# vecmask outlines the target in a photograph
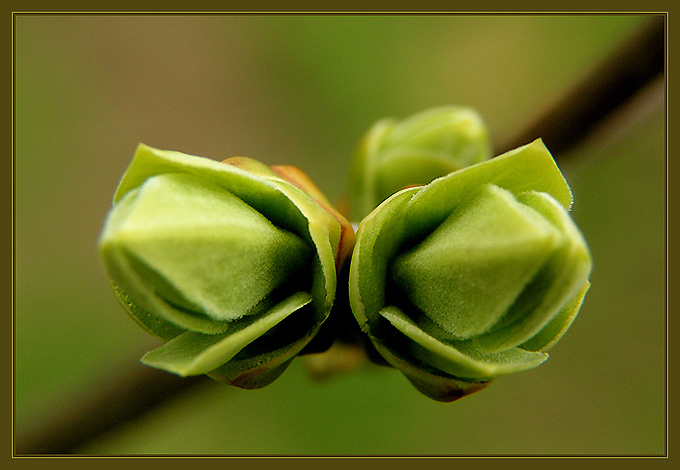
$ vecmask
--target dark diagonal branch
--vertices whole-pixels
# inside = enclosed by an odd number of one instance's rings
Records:
[[[655,16],[638,33],[621,45],[589,74],[572,88],[567,90],[551,107],[543,111],[538,119],[524,130],[499,146],[497,153],[501,153],[528,143],[540,137],[553,154],[562,154],[585,139],[600,122],[648,84],[664,72],[664,32],[665,22],[663,16]]]
[[[590,74],[525,130],[497,147],[497,153],[520,146],[540,137],[557,157],[587,137],[594,128],[650,83],[657,82],[664,71],[664,16],[654,16],[641,32],[620,47]],[[108,376],[98,385],[85,390],[78,396],[74,396],[69,404],[36,422],[34,427],[15,437],[16,455],[37,454],[74,453],[84,445],[101,437],[118,426],[136,419],[178,395],[189,391],[208,380],[202,377],[186,379],[140,365],[136,360],[127,361],[118,376]]]
[[[195,388],[199,384],[209,381],[205,376],[184,378],[144,366],[135,359],[126,363],[117,374],[100,379],[100,383],[87,387],[62,406],[52,410],[31,428],[23,430],[22,434],[16,436],[15,455],[40,454],[60,454],[77,452],[77,449],[125,423],[140,417],[149,411],[159,407],[174,397]]]

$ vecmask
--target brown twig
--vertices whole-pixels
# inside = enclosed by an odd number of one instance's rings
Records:
[[[562,154],[581,142],[607,116],[648,84],[664,72],[664,33],[665,23],[664,16],[654,16],[638,33],[622,44],[587,76],[573,87],[565,92],[552,106],[541,113],[539,118],[524,130],[498,146],[498,154],[528,143],[540,137],[553,154]]]
[[[136,359],[127,363],[116,375],[108,376],[93,387],[88,387],[57,409],[53,409],[48,416],[42,416],[39,422],[16,437],[15,455],[56,454],[76,453],[78,448],[127,422],[131,421],[160,406],[179,394],[184,393],[209,380],[205,376],[184,378],[141,365]]]
[[[554,154],[561,154],[586,138],[597,125],[649,83],[655,82],[664,71],[664,16],[655,16],[640,33],[620,47],[598,67],[530,126],[497,148],[501,152],[527,143],[541,136]],[[165,403],[174,397],[193,389],[209,380],[202,377],[182,378],[140,365],[135,361],[128,361],[117,376],[109,376],[97,387],[83,390],[82,396],[73,397],[69,405],[40,420],[35,427],[16,437],[15,455],[74,453],[81,447],[123,424],[134,420]]]

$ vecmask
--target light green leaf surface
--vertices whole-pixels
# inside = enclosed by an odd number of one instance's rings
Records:
[[[400,121],[389,119],[381,120],[372,127],[362,141],[354,158],[350,181],[350,203],[353,219],[359,220],[366,216],[378,205],[394,193],[410,186],[427,184],[434,179],[464,167],[491,158],[491,148],[487,129],[480,116],[469,108],[458,106],[446,106],[427,110]]]
[[[543,142],[539,139],[529,144],[510,151],[486,161],[465,168],[436,180],[422,188],[410,203],[405,215],[409,239],[429,233],[442,223],[453,210],[470,199],[478,191],[487,184],[493,184],[509,191],[516,195],[528,191],[544,192],[551,195],[567,210],[572,206],[572,194],[568,185]]]
[[[149,333],[158,337],[168,340],[182,333],[184,329],[166,320],[162,317],[141,308],[137,303],[132,300],[130,296],[117,285],[112,282],[112,287],[118,300],[128,315],[141,327]]]
[[[454,337],[462,339],[481,334],[495,324],[520,294],[556,247],[563,242],[561,234],[549,223],[531,209],[517,202],[511,193],[496,186],[487,185],[473,201],[456,210],[431,234],[414,248],[396,257],[391,263],[391,277],[412,303]]]
[[[398,148],[384,152],[380,164],[376,170],[376,191],[379,195],[378,200],[384,200],[395,192],[410,186],[425,184],[437,178],[462,168],[457,162],[452,162],[446,159],[446,155],[433,151],[421,150],[417,151]]]
[[[268,341],[264,350],[262,345],[252,344],[247,346],[236,355],[233,359],[207,374],[218,380],[224,381],[238,387],[247,389],[260,388],[267,385],[280,376],[295,358],[318,332],[324,321],[324,317],[315,316],[316,322],[308,324],[303,335],[292,339],[287,337],[284,345],[280,346],[281,341],[277,341],[279,346],[271,347],[273,340]],[[271,330],[277,330],[278,326]]]
[[[115,204],[126,194],[153,176],[168,173],[178,173],[198,176],[207,183],[211,183],[230,192],[253,208],[276,226],[289,231],[312,243],[317,254],[313,261],[313,284],[312,291],[317,308],[322,312],[329,311],[334,299],[336,278],[335,267],[335,256],[341,233],[340,223],[335,217],[318,205],[301,189],[282,179],[264,165],[251,159],[241,158],[239,166],[217,162],[210,159],[188,155],[179,152],[159,150],[140,144],[130,165],[123,177],[114,196]]]
[[[105,243],[115,244],[128,254],[137,272],[144,273],[144,280],[152,284],[161,297],[183,308],[205,314],[214,320],[233,320],[252,313],[254,307],[282,283],[293,276],[298,276],[311,257],[311,248],[296,235],[276,227],[259,213],[230,193],[190,175],[166,174],[150,178],[141,186],[133,210]]]
[[[397,149],[402,148],[417,148],[447,153],[450,161],[459,161],[461,167],[489,158],[490,152],[487,129],[480,115],[472,109],[460,106],[443,106],[426,110],[415,114],[403,120],[395,122],[389,133],[385,135],[381,148]]]
[[[590,287],[590,282],[586,281],[584,287],[565,305],[557,316],[556,316],[540,331],[526,342],[520,345],[521,348],[531,351],[546,351],[553,347],[570,327],[578,314],[581,306],[586,294]]]
[[[403,228],[402,212],[418,188],[412,188],[400,192],[394,195],[382,204],[361,222],[358,230],[356,243],[350,266],[349,291],[351,309],[363,330],[368,331],[379,319],[378,311],[384,306],[385,288],[387,278],[388,260],[395,255],[400,246]]]
[[[103,244],[100,251],[119,298],[128,313],[145,326],[151,332],[165,338],[170,330],[164,325],[168,323],[172,325],[171,329],[189,330],[201,332],[207,334],[216,334],[224,331],[224,324],[208,317],[172,304],[158,294],[153,285],[148,282],[139,271],[131,262],[132,258],[121,248],[111,244]],[[160,317],[160,323],[150,319],[151,314]]]
[[[555,317],[571,298],[577,295],[587,281],[592,265],[590,253],[582,236],[565,210],[555,201],[545,194],[531,191],[519,196],[520,200],[540,213],[565,235],[566,244],[559,248],[549,260],[506,314],[487,334],[478,338],[481,344],[489,350],[500,351],[527,341]]]
[[[378,165],[374,156],[381,145],[383,136],[394,126],[392,120],[384,119],[375,123],[371,129],[361,140],[357,151],[352,161],[349,184],[349,192],[351,216],[352,220],[359,221],[371,213],[379,202],[375,181],[377,180]]]

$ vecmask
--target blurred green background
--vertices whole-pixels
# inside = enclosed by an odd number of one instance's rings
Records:
[[[95,391],[98,381],[134,363],[153,341],[126,316],[114,298],[96,251],[96,242],[115,188],[138,143],[221,160],[234,155],[252,156],[269,164],[291,164],[304,168],[333,201],[342,198],[347,183],[349,160],[360,137],[375,120],[389,116],[400,118],[433,106],[452,104],[472,106],[484,116],[496,143],[518,131],[648,19],[641,16],[48,16],[15,16],[16,195],[15,422],[17,435],[87,389]],[[665,354],[665,112],[659,100],[643,117],[605,138],[593,138],[560,162],[576,197],[573,215],[591,246],[595,264],[590,291],[577,321],[543,367],[497,380],[489,389],[448,405],[425,399],[398,372],[371,366],[326,382],[312,381],[299,358],[278,381],[259,391],[246,391],[211,382],[80,450],[93,453],[360,454],[657,454],[665,452],[666,385]]]

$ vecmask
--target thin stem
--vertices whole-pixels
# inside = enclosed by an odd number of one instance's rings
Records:
[[[159,407],[174,397],[196,388],[198,384],[210,382],[205,376],[184,378],[162,371],[143,366],[135,359],[125,363],[116,374],[100,378],[100,382],[88,388],[57,409],[53,409],[49,415],[45,416],[23,435],[16,436],[15,455],[36,454],[53,454],[74,453],[77,449],[125,423],[139,418],[148,412]]]
[[[540,114],[539,118],[521,132],[499,145],[497,154],[528,143],[540,137],[553,154],[562,154],[580,143],[601,121],[648,84],[664,72],[664,32],[665,22],[663,16],[654,16],[638,33],[622,44],[593,70],[572,88],[568,90],[551,106]]]

